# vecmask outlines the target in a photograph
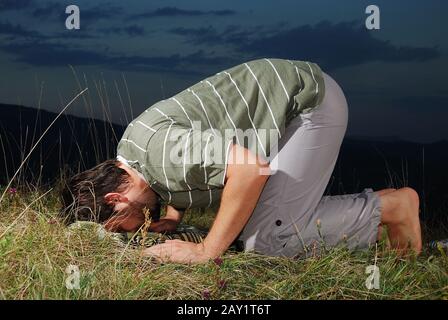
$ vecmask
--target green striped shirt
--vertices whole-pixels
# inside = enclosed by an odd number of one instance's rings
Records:
[[[118,145],[117,159],[137,170],[155,192],[167,203],[178,209],[187,209],[193,207],[208,207],[219,202],[224,184],[229,150],[232,143],[236,143],[245,147],[268,160],[273,148],[284,133],[289,122],[299,114],[309,112],[321,103],[325,89],[321,70],[317,64],[304,61],[295,61],[276,59],[259,59],[236,66],[211,76],[170,98],[156,103],[146,110],[129,124]]]

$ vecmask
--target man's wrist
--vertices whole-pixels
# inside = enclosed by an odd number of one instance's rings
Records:
[[[166,214],[164,218],[167,219],[180,223],[183,217],[184,212],[185,211],[176,209],[173,207],[168,205],[166,208]]]
[[[214,259],[220,256],[223,252],[224,251],[220,250],[214,246],[211,246],[209,242],[206,237],[206,239],[204,239],[204,241],[200,243],[200,248],[203,255],[210,259]]]

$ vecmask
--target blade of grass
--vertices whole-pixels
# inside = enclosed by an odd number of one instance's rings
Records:
[[[18,174],[26,161],[30,156],[31,154],[49,130],[58,119],[63,112],[75,101],[83,94],[89,89],[87,88],[86,88],[80,92],[65,106],[50,124],[42,134],[40,137],[31,149],[15,173],[6,187],[0,199],[0,203],[1,203],[5,195],[12,183],[12,182]]]

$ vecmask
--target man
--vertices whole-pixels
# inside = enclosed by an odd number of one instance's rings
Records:
[[[159,202],[167,206],[166,218],[152,224],[152,231],[174,230],[182,218],[185,209],[220,205],[211,229],[202,243],[198,244],[175,240],[146,249],[145,253],[163,260],[185,263],[201,263],[221,255],[237,237],[243,242],[245,250],[276,256],[293,256],[309,252],[323,243],[329,247],[344,244],[353,249],[367,248],[381,236],[381,226],[386,225],[391,246],[403,253],[411,251],[419,253],[421,249],[418,194],[412,188],[387,189],[376,192],[369,188],[358,194],[322,197],[335,165],[347,125],[348,113],[345,97],[337,83],[314,63],[276,59],[259,59],[236,66],[207,78],[171,98],[154,104],[129,124],[118,146],[116,157],[72,178],[63,193],[64,215],[67,221],[80,220],[94,220],[104,223],[107,229],[123,231],[136,230],[144,223],[143,208],[157,212]]]

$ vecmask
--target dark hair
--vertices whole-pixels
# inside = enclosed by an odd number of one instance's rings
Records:
[[[107,193],[114,192],[121,192],[129,181],[130,175],[123,169],[118,167],[119,162],[114,159],[109,159],[90,169],[79,173],[70,178],[64,185],[61,191],[60,195],[62,206],[60,212],[60,216],[64,221],[65,224],[69,224],[78,220],[85,221],[93,221],[101,223],[110,218],[114,213],[114,209],[113,205],[107,204],[104,197]]]

